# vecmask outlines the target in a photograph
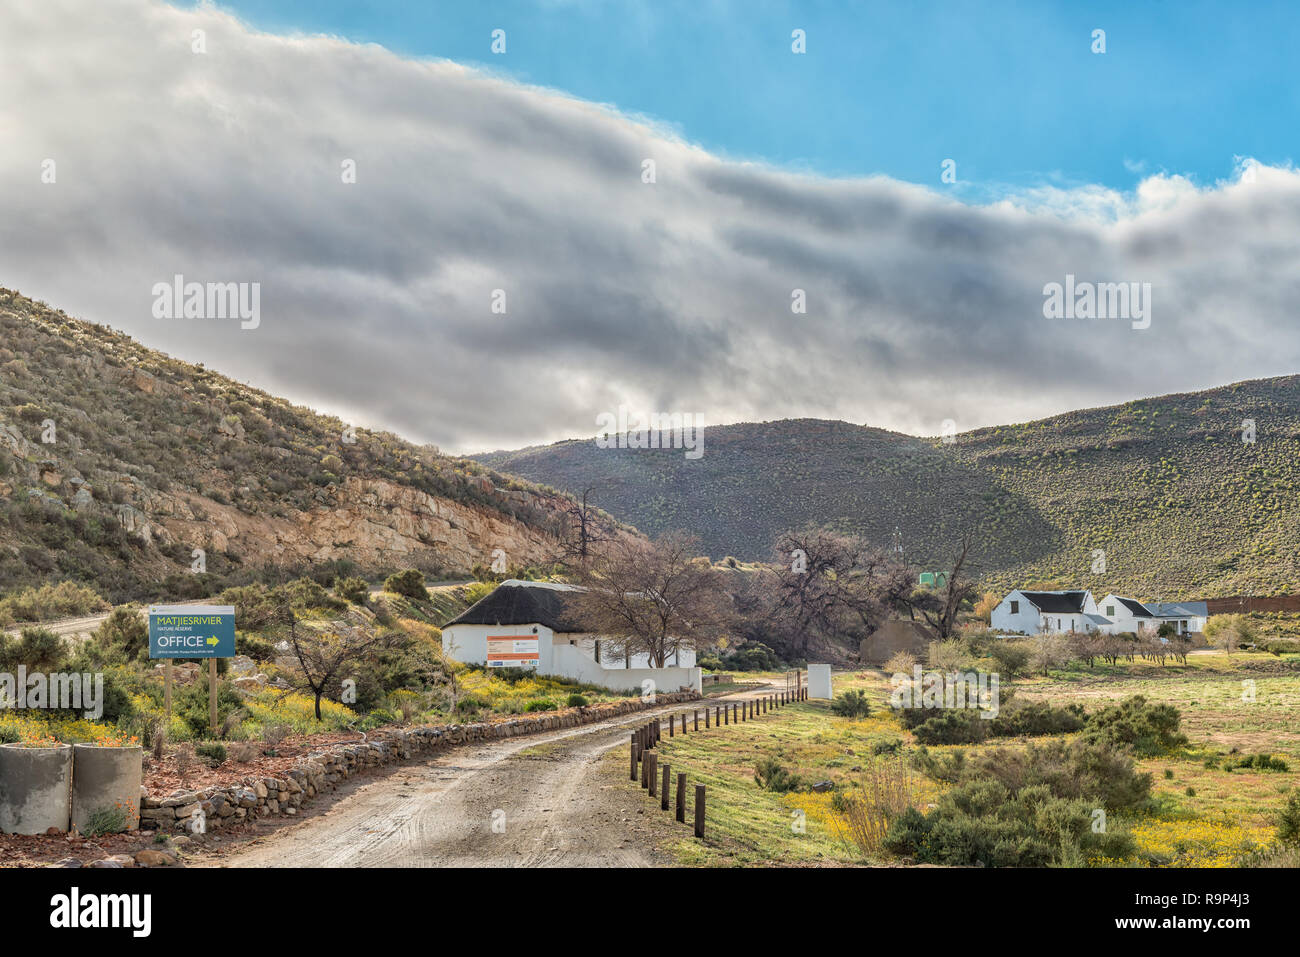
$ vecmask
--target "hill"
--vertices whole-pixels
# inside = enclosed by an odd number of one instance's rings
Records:
[[[200,597],[226,585],[320,568],[377,573],[414,566],[432,574],[461,575],[502,548],[511,566],[522,567],[554,559],[559,495],[384,433],[363,430],[144,347],[123,334],[67,316],[9,290],[0,289],[0,589],[68,579],[88,583],[113,600]],[[196,549],[203,549],[204,574],[192,574]]]
[[[591,439],[477,456],[486,465],[571,492],[592,485],[598,505],[650,534],[682,528],[697,534],[712,557],[767,558],[779,533],[811,523],[830,524],[888,546],[898,538],[908,558],[925,567],[939,567],[963,528],[979,531],[977,559],[985,586],[996,589],[1033,580],[1174,599],[1300,590],[1300,495],[1300,376],[1243,382],[1203,392],[1172,395],[957,435],[950,444],[842,422],[803,419],[707,428],[704,457],[687,461],[679,450],[599,449]],[[1256,422],[1255,443],[1243,443],[1243,421]],[[1104,551],[1105,570],[1094,574],[1094,550]]]

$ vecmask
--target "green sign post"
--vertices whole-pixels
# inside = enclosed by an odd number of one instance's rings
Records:
[[[209,707],[210,725],[213,732],[217,731],[216,675],[216,659],[233,657],[235,653],[235,610],[233,606],[179,605],[151,605],[148,610],[150,658],[165,660],[165,712],[169,722],[171,712],[172,662],[175,658],[192,659],[207,659],[209,663]]]

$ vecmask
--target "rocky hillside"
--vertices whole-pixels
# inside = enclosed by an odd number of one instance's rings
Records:
[[[600,449],[589,440],[480,456],[490,466],[566,490],[595,485],[598,504],[650,534],[679,527],[698,534],[713,557],[765,558],[779,532],[812,522],[833,524],[889,546],[897,535],[909,560],[936,568],[965,527],[979,531],[977,560],[988,588],[1033,581],[1173,598],[1300,591],[1300,377],[1283,377],[1081,411],[1039,421],[960,434],[949,444],[835,421],[795,420],[708,428],[704,456],[691,462],[678,451]],[[1255,442],[1243,443],[1243,421],[1255,421]]]
[[[503,549],[511,567],[554,560],[558,495],[386,434],[362,430],[143,347],[124,335],[70,317],[0,288],[0,590],[37,582],[73,579],[90,583],[112,599],[178,597],[228,584],[324,565],[376,573],[408,566],[457,576]],[[191,574],[195,548],[205,550],[206,575]]]

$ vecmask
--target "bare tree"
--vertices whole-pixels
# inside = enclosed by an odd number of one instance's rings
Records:
[[[918,615],[939,641],[947,640],[955,634],[962,605],[974,597],[976,590],[970,575],[972,568],[970,552],[975,538],[973,531],[967,530],[962,536],[958,549],[943,585],[936,590],[917,589],[902,602],[914,619]]]
[[[326,691],[340,675],[350,668],[361,663],[377,652],[398,647],[406,636],[399,632],[373,632],[336,622],[328,628],[318,630],[301,626],[296,620],[288,625],[286,639],[295,664],[286,676],[291,684],[314,696],[316,720],[322,720],[321,701]]]
[[[580,499],[564,498],[560,504],[561,526],[559,535],[561,550],[559,561],[565,565],[585,572],[598,549],[613,539],[613,523],[609,516],[595,505],[593,499],[596,490],[594,486],[588,486],[583,489]]]
[[[587,587],[573,598],[573,612],[588,626],[618,642],[625,657],[644,652],[654,667],[664,667],[669,657],[683,648],[704,648],[714,643],[727,629],[730,618],[730,602],[719,573],[699,553],[698,539],[682,533],[669,533],[652,542],[630,538],[617,540],[599,553],[594,553],[584,582]]]
[[[770,591],[772,598],[771,616],[785,625],[795,650],[806,651],[815,632],[834,638],[848,634],[866,636],[875,630],[911,586],[911,574],[893,551],[871,547],[860,538],[816,527],[784,534],[778,541]]]

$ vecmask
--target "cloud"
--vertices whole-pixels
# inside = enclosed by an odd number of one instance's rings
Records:
[[[932,434],[949,418],[962,429],[1298,369],[1300,173],[1242,160],[1237,179],[1202,187],[1167,172],[1145,178],[1131,195],[1091,186],[1018,189],[977,206],[889,178],[827,179],[718,158],[684,141],[664,125],[448,62],[415,60],[336,38],[262,35],[212,6],[185,11],[147,0],[6,0],[0,11],[0,283],[297,401],[457,451],[507,447],[596,432],[596,415],[626,405],[636,410],[701,413],[707,423],[819,415]],[[231,322],[152,318],[152,286],[179,273],[191,280],[262,283],[262,321],[255,331]],[[1153,284],[1152,326],[1139,332],[1122,320],[1045,320],[1042,287],[1065,278]],[[807,314],[791,313],[792,290],[806,291]],[[507,314],[490,311],[495,289],[505,290]],[[642,183],[643,160],[655,160],[657,183]],[[358,182],[344,184],[341,163],[355,160]],[[41,183],[44,160],[56,161],[57,182]],[[192,53],[193,30],[204,30],[207,53]]]

